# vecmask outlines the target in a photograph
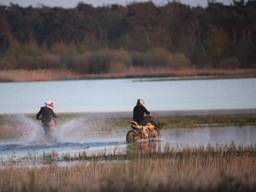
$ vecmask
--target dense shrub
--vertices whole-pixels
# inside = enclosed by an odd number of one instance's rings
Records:
[[[59,68],[59,65],[60,67],[62,61],[60,57],[61,56],[59,56],[55,54],[47,53],[43,55],[42,54],[41,61],[41,66],[42,68],[51,69]]]
[[[133,66],[155,67],[169,67],[175,69],[185,67],[189,67],[190,65],[190,60],[185,55],[178,53],[173,54],[173,53],[167,51],[167,50],[160,48],[158,48],[144,53],[142,52],[133,52],[131,55],[131,62]]]
[[[110,66],[111,60],[110,55],[103,51],[99,51],[101,52],[97,52],[90,55],[88,59],[89,61],[88,73],[93,73],[91,74],[98,73],[104,73],[109,71],[110,70]]]
[[[256,48],[256,35],[255,31],[256,19],[256,1],[236,1],[231,5],[223,5],[212,0],[206,8],[199,7],[193,8],[178,2],[168,2],[162,6],[158,6],[151,2],[137,3],[132,3],[126,6],[110,6],[96,7],[80,4],[75,8],[65,9],[56,7],[52,8],[43,6],[38,8],[24,7],[14,4],[8,6],[0,5],[0,69],[35,69],[47,67],[53,68],[57,67],[61,69],[65,68],[80,71],[79,66],[81,66],[81,72],[102,73],[109,71],[118,71],[130,65],[137,67],[170,67],[174,69],[191,65],[197,68],[255,68],[256,58],[255,54]],[[84,54],[91,51],[88,58],[83,58]]]

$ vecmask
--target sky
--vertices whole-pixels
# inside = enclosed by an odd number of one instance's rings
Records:
[[[43,5],[51,7],[57,6],[60,7],[69,8],[76,7],[76,6],[79,2],[83,2],[87,4],[91,4],[94,6],[99,6],[115,4],[125,5],[129,4],[133,2],[145,2],[150,0],[1,0],[0,0],[0,4],[4,5],[8,5],[11,3],[18,4],[21,6],[31,6],[29,5],[35,6],[39,6],[43,4]],[[195,6],[199,6],[206,7],[207,5],[207,0],[180,0],[181,3],[189,5],[194,7]],[[158,5],[162,5],[166,3],[168,0],[152,0],[151,1]],[[220,2],[226,5],[232,4],[232,0],[217,0],[215,1]],[[170,1],[172,1],[173,0],[169,0]]]

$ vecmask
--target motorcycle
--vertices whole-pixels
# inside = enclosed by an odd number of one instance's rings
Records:
[[[163,124],[159,123],[154,119],[151,117],[146,117],[144,121],[145,122],[141,124],[143,125],[140,125],[136,122],[135,121],[131,121],[130,124],[132,129],[128,131],[126,137],[126,141],[129,143],[134,142],[140,139],[159,139],[160,137],[160,129],[162,128]]]

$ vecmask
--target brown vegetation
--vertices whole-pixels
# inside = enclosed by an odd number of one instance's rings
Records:
[[[104,79],[113,78],[125,78],[162,77],[171,77],[183,79],[216,78],[247,78],[256,76],[256,69],[241,69],[231,70],[205,69],[201,69],[185,68],[174,70],[170,68],[152,68],[134,67],[130,67],[125,70],[118,65],[113,64],[113,67],[110,72],[102,74],[82,74],[67,70],[57,70],[59,69],[51,70],[0,70],[0,81],[4,82],[4,81],[8,82],[12,81],[16,82],[25,81],[39,81],[62,80],[90,79],[96,79],[100,78]]]
[[[1,139],[14,138],[18,135],[16,134],[19,133],[18,128],[15,127],[10,125],[4,124],[5,125],[0,125],[0,137]]]
[[[0,81],[39,81],[56,80],[75,79],[79,77],[79,75],[73,72],[65,70],[0,70]]]
[[[203,153],[199,151],[192,152],[186,151],[184,156],[177,155],[166,158],[155,157],[143,158],[138,158],[126,161],[105,161],[105,162],[94,160],[87,162],[80,161],[77,166],[59,167],[54,164],[48,166],[29,169],[25,167],[21,168],[9,167],[1,168],[0,173],[0,190],[5,191],[97,191],[188,191],[255,191],[256,187],[256,166],[255,153],[239,151],[230,149],[227,153],[215,153],[210,151]]]
[[[245,115],[204,115],[200,116],[196,115],[178,116],[175,115],[171,116],[162,116],[158,117],[158,120],[164,124],[164,125],[163,129],[168,128],[183,128],[214,127],[233,126],[237,126],[256,125],[256,118],[255,114],[247,114],[249,115],[243,114]],[[129,118],[113,118],[111,124],[115,125],[117,127],[128,127],[130,126],[129,122]]]

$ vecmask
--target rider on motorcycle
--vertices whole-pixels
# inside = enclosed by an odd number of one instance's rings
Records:
[[[160,136],[160,134],[159,129],[162,127],[158,126],[159,124],[152,116],[150,112],[146,109],[144,105],[144,101],[141,99],[139,99],[138,98],[137,103],[133,110],[133,121],[130,122],[132,130],[128,131],[126,138],[127,142],[131,142],[135,141],[139,139],[144,139],[159,138]],[[144,117],[144,114],[146,114],[148,115]]]
[[[37,120],[41,120],[43,127],[44,130],[46,135],[48,135],[50,133],[50,129],[51,127],[55,127],[55,121],[52,119],[54,118],[58,117],[57,116],[54,112],[53,110],[55,106],[55,102],[50,100],[46,102],[45,101],[45,106],[41,107],[40,111],[38,112],[36,116]]]
[[[138,99],[137,101],[137,105],[134,107],[133,112],[133,121],[134,121],[139,125],[147,125],[145,124],[150,123],[159,128],[161,127],[160,123],[153,117],[152,113],[151,113],[146,109],[144,105],[144,101],[142,99]],[[147,114],[146,118],[145,116],[144,118],[144,114]]]
[[[150,112],[146,109],[144,105],[144,101],[142,99],[138,99],[137,102],[137,103],[133,110],[133,121],[137,122],[140,125],[142,125],[144,120],[144,114],[146,114],[150,116]]]

